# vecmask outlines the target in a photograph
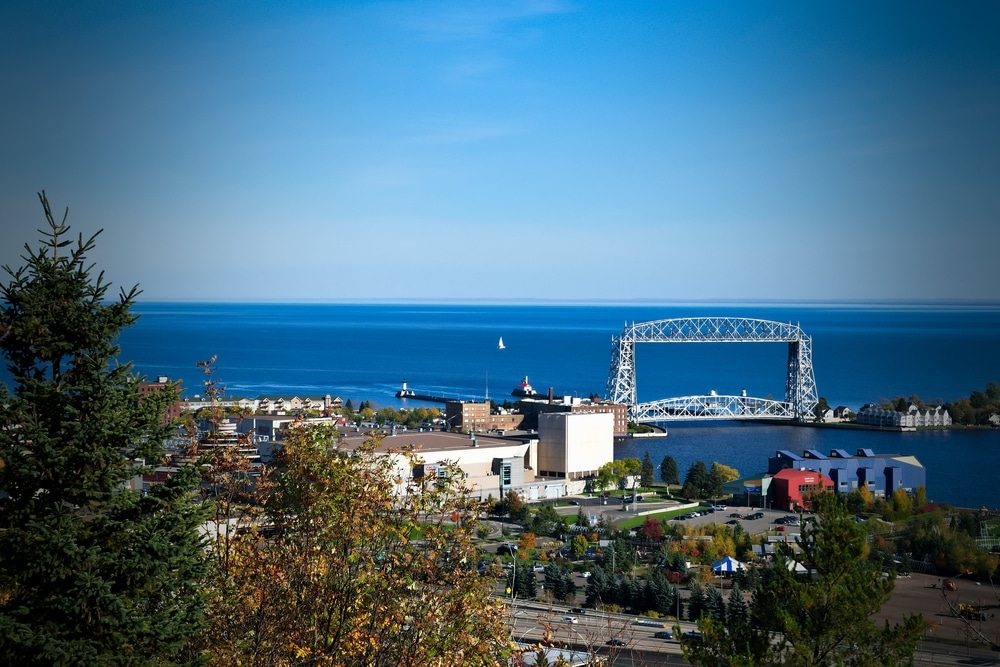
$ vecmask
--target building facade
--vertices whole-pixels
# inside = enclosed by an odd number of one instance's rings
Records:
[[[524,416],[522,428],[535,430],[539,429],[539,415],[548,413],[571,412],[608,413],[613,416],[612,426],[614,435],[624,435],[628,433],[628,405],[592,401],[588,399],[569,397],[560,397],[551,399],[526,399],[518,402],[518,408]]]
[[[914,405],[910,405],[906,413],[879,407],[873,404],[869,404],[862,407],[855,417],[856,423],[887,428],[909,429],[948,426],[952,424],[951,416],[944,408],[940,407],[921,409]]]
[[[608,412],[563,412],[559,413],[544,413],[539,415],[538,444],[538,469],[541,476],[579,480],[596,477],[599,467],[614,459],[613,413]]]
[[[774,474],[770,481],[771,503],[772,507],[788,511],[793,511],[810,508],[809,496],[814,493],[833,490],[834,482],[828,477],[818,471],[787,468]]]
[[[521,428],[524,416],[517,413],[493,413],[489,402],[449,401],[445,404],[445,430],[466,433],[484,433],[492,431],[500,431],[515,430]]]
[[[926,471],[922,464],[913,456],[893,454],[876,455],[871,449],[858,449],[854,456],[841,449],[835,449],[827,456],[815,450],[808,450],[799,455],[786,450],[777,451],[776,456],[769,459],[768,473],[774,475],[786,469],[819,471],[833,482],[833,491],[837,493],[848,493],[865,487],[875,497],[888,497],[898,488],[912,493],[916,488],[926,485]]]

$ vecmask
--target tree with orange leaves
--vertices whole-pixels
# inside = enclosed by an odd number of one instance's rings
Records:
[[[501,665],[510,655],[500,603],[490,598],[493,580],[478,575],[473,534],[480,508],[469,499],[460,469],[451,468],[431,481],[403,478],[400,467],[418,461],[412,452],[379,453],[377,438],[354,451],[345,450],[331,425],[301,425],[291,429],[275,462],[259,480],[259,515],[242,530],[219,534],[229,556],[227,561],[217,560],[209,609],[211,628],[206,649],[210,665]]]

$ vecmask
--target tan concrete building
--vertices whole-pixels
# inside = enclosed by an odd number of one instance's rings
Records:
[[[574,412],[548,413],[539,414],[538,447],[538,468],[540,476],[580,480],[596,476],[599,467],[614,459],[614,415],[611,411],[595,412]]]

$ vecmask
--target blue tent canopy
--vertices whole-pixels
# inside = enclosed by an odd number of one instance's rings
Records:
[[[744,568],[743,564],[736,560],[730,556],[727,556],[715,562],[712,565],[713,572],[733,572]]]

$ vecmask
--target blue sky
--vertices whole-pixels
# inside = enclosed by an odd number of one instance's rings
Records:
[[[1000,5],[993,2],[627,2],[49,2],[42,1],[0,8],[0,262],[18,265],[20,250],[44,223],[35,193],[45,188],[54,208],[68,207],[75,232],[105,230],[94,258],[114,284],[141,284],[145,299],[272,301],[381,300],[459,300],[999,299],[1000,215]]]

